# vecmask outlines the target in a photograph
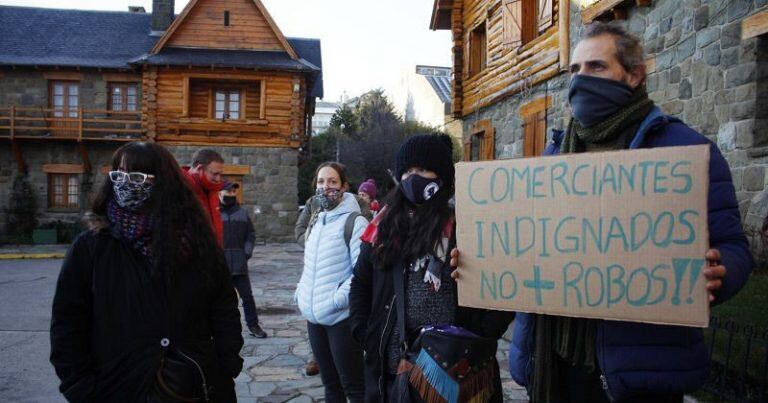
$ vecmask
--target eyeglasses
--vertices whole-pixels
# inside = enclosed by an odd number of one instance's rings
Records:
[[[127,179],[129,183],[137,184],[141,184],[145,183],[147,179],[153,179],[156,177],[154,175],[142,173],[143,172],[133,172],[113,171],[109,171],[109,177],[112,182],[119,183],[125,182]]]

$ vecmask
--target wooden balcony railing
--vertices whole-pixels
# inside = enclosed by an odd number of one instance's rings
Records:
[[[9,106],[11,107],[0,107],[0,138],[21,139],[42,139],[83,141],[85,140],[120,141],[133,141],[141,139],[142,135],[141,120],[141,112],[133,112],[85,109],[81,108],[65,110],[49,108],[36,108]]]

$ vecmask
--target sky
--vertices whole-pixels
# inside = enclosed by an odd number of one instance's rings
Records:
[[[351,98],[371,89],[382,88],[390,94],[405,70],[413,70],[417,64],[444,66],[448,67],[451,63],[451,40],[449,31],[430,31],[429,25],[433,0],[261,0],[284,34],[289,37],[321,38],[325,101],[338,101],[344,92]],[[99,10],[112,10],[127,11],[129,5],[142,6],[151,13],[152,0],[0,0],[0,5]],[[175,0],[176,13],[180,13],[189,1]]]

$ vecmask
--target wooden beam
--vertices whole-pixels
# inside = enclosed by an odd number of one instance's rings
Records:
[[[11,140],[11,144],[15,159],[17,163],[17,167],[20,173],[25,175],[27,172],[26,166],[20,146],[18,142]]]
[[[10,118],[9,116],[10,123],[9,121],[10,127],[10,139],[13,140],[15,133],[15,105],[10,106]]]
[[[521,117],[531,115],[547,109],[552,105],[552,96],[547,96],[545,97],[540,97],[529,102],[523,105],[519,109],[519,114]]]
[[[190,100],[190,77],[185,75],[182,79],[182,116],[189,116]]]
[[[246,165],[225,165],[223,171],[223,175],[250,175],[250,166]]]
[[[560,0],[558,14],[558,29],[559,59],[560,69],[563,71],[568,71],[570,62],[570,0]]]
[[[259,106],[260,108],[260,112],[259,119],[264,120],[266,119],[266,108],[267,104],[266,93],[266,81],[267,80],[263,79],[260,82],[260,102]]]
[[[75,174],[80,174],[86,172],[84,164],[44,164],[41,170],[45,173],[52,173]]]
[[[742,39],[747,39],[768,33],[768,9],[756,13],[742,20]]]
[[[83,163],[83,168],[85,172],[90,172],[92,168],[89,157],[88,152],[88,150],[85,144],[82,141],[78,143],[78,149],[82,159]]]
[[[600,0],[582,11],[582,23],[587,24],[591,22],[600,16],[612,10],[621,4],[624,0]]]
[[[257,81],[266,79],[266,76],[262,74],[255,75],[247,74],[239,74],[217,73],[194,73],[190,74],[184,73],[184,77],[191,78],[209,79],[216,80],[234,80]],[[214,69],[215,69],[215,66],[210,66]]]
[[[83,73],[77,72],[68,72],[51,71],[45,72],[43,74],[44,79],[49,80],[56,80],[77,81],[82,81],[84,77]]]
[[[109,82],[141,82],[141,76],[139,75],[127,73],[103,73],[102,76],[104,81]]]

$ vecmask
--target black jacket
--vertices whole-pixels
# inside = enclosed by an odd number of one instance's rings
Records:
[[[89,231],[81,234],[70,248],[61,268],[53,303],[51,329],[51,361],[61,381],[60,390],[70,402],[146,402],[146,396],[153,385],[161,354],[160,339],[167,337],[171,344],[194,358],[202,366],[209,384],[214,385],[215,402],[235,402],[233,378],[239,375],[243,361],[238,355],[243,342],[236,297],[226,267],[220,267],[212,281],[205,282],[198,271],[191,270],[176,279],[169,291],[160,276],[152,276],[148,261],[121,239],[115,231],[104,229],[98,232]],[[169,315],[168,304],[173,313]]]
[[[361,252],[354,270],[350,293],[350,320],[354,339],[365,349],[366,402],[387,402],[386,390],[384,376],[386,372],[385,352],[389,335],[396,321],[395,282],[403,283],[405,262],[400,261],[387,271],[374,268],[372,257],[372,245],[364,241],[361,246]],[[481,336],[498,339],[503,335],[514,317],[514,313],[461,307],[457,307],[457,324]],[[497,379],[497,392],[501,391],[500,379]],[[501,394],[496,398],[501,402]],[[405,298],[402,294],[396,298]],[[398,287],[401,291],[404,287]]]
[[[228,208],[222,205],[220,209],[223,227],[223,244],[225,256],[231,275],[238,275],[247,274],[248,269],[247,263],[251,256],[254,248],[255,234],[252,222],[244,209],[237,205]]]

